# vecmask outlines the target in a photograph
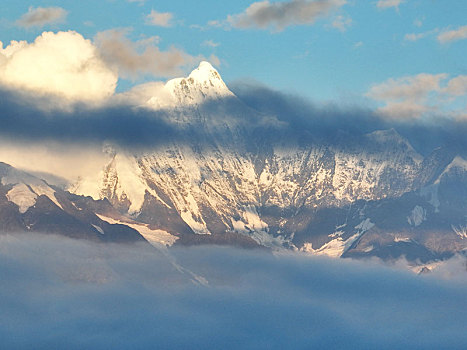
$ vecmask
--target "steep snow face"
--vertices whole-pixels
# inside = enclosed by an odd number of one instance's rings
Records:
[[[74,193],[87,195],[95,199],[101,199],[106,198],[115,202],[127,202],[128,214],[133,215],[137,214],[140,210],[144,202],[146,193],[150,194],[159,201],[167,205],[148,184],[146,177],[138,163],[138,159],[133,155],[124,152],[120,152],[113,155],[110,161],[96,177],[94,173],[80,178],[68,190]]]
[[[14,203],[18,206],[20,213],[24,213],[31,207],[35,205],[37,197],[42,195],[46,196],[59,207],[63,209],[55,196],[55,190],[42,180],[4,164],[0,162],[0,168],[1,184],[5,186],[9,185],[13,187],[8,192],[6,196],[8,200]]]
[[[206,234],[233,231],[250,235],[260,243],[276,246],[282,244],[283,237],[293,234],[285,229],[281,232],[286,236],[273,238],[270,234],[271,219],[276,225],[286,226],[287,218],[264,218],[262,208],[276,208],[295,213],[301,208],[318,208],[324,206],[340,206],[359,199],[372,200],[397,196],[412,190],[420,167],[419,155],[406,146],[386,149],[386,139],[376,152],[357,147],[346,149],[327,146],[276,146],[275,140],[269,152],[251,153],[247,148],[248,140],[234,130],[232,139],[219,139],[211,135],[206,135],[207,141],[194,145],[168,144],[152,151],[136,154],[117,152],[101,173],[99,181],[94,178],[84,178],[71,189],[77,194],[90,195],[95,199],[107,198],[119,208],[123,208],[136,219],[143,210],[151,210],[155,213],[162,208],[174,211],[195,233]],[[335,248],[339,245],[340,255],[346,243],[336,239]]]
[[[9,201],[14,203],[19,207],[19,212],[23,214],[31,207],[36,203],[37,194],[32,191],[28,186],[22,183],[19,183],[14,186],[7,194],[6,196]]]
[[[423,157],[416,152],[405,138],[404,138],[393,129],[372,132],[363,138],[363,144],[356,148],[351,147],[347,149],[337,148],[334,151],[336,155],[335,160],[335,175],[333,179],[333,186],[336,190],[335,195],[338,200],[353,201],[355,198],[369,200],[382,199],[388,197],[399,196],[411,189],[420,171]]]
[[[151,97],[147,102],[147,106],[157,109],[162,108],[169,108],[193,106],[199,105],[209,100],[234,96],[223,81],[217,70],[213,68],[210,63],[204,61],[186,78],[178,78],[168,81],[163,88],[158,91],[156,95]]]

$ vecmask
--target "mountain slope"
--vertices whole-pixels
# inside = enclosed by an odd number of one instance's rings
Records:
[[[34,232],[60,234],[75,238],[82,238],[104,242],[136,242],[145,240],[137,231],[127,226],[110,224],[95,215],[95,210],[116,212],[107,201],[94,201],[89,198],[80,197],[50,186],[44,181],[32,175],[14,168],[7,164],[0,162],[0,232]]]
[[[250,236],[258,243],[270,247],[300,249],[311,253],[338,256],[377,256],[388,258],[404,255],[412,259],[435,259],[466,249],[466,241],[452,227],[463,229],[466,225],[465,204],[455,189],[465,185],[465,168],[458,166],[463,163],[436,150],[424,158],[394,129],[376,131],[360,137],[340,133],[330,142],[293,130],[273,117],[263,115],[247,107],[229,91],[217,72],[209,64],[203,63],[189,77],[168,81],[161,93],[146,100],[146,108],[159,108],[163,99],[172,121],[181,130],[190,130],[186,138],[148,149],[135,151],[116,147],[111,150],[110,159],[99,174],[85,175],[69,189],[74,193],[92,196],[95,200],[106,198],[123,214],[128,214],[135,220],[177,235],[205,235],[235,232]],[[443,195],[459,199],[459,206],[453,207],[449,200],[441,200]]]

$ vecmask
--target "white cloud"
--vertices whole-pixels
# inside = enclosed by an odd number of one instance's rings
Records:
[[[353,45],[354,49],[357,49],[363,46],[365,44],[361,41],[357,42]]]
[[[404,38],[404,40],[409,41],[417,41],[425,37],[426,37],[427,33],[426,32],[424,33],[414,33],[406,34]]]
[[[424,17],[422,18],[418,18],[414,20],[413,25],[417,27],[421,27],[423,26],[423,22],[425,18]]]
[[[145,38],[139,40],[135,43],[138,47],[143,48],[144,48],[150,45],[156,45],[160,43],[161,41],[161,40],[160,36],[156,36],[158,35],[154,36],[153,36]]]
[[[154,10],[150,10],[152,11],[146,16],[146,24],[156,26],[167,27],[171,27],[172,25],[173,14],[169,12],[158,12]]]
[[[95,105],[104,103],[114,95],[119,77],[134,79],[144,76],[162,78],[172,77],[185,74],[185,70],[207,58],[202,55],[193,56],[180,49],[172,47],[164,51],[159,49],[160,36],[154,36],[134,41],[127,38],[128,30],[110,30],[97,33],[93,43],[75,31],[53,33],[45,32],[30,43],[23,41],[12,41],[6,48],[0,41],[0,88],[10,90],[28,95],[26,101],[43,109],[70,109],[76,101]],[[215,65],[220,66],[220,61],[217,56],[211,55],[207,59]]]
[[[439,34],[437,38],[440,43],[446,43],[459,40],[467,39],[467,25],[458,28],[454,30],[445,30]]]
[[[36,38],[33,43],[12,41],[5,49],[0,42],[0,84],[8,88],[28,91],[40,94],[50,94],[57,95],[69,100],[96,101],[102,100],[114,93],[118,77],[116,73],[107,67],[100,57],[99,53],[94,45],[76,32],[71,31],[58,33],[46,32]]]
[[[422,105],[409,100],[405,100],[401,102],[389,102],[384,106],[378,109],[381,114],[388,117],[396,119],[411,119],[419,117],[431,109],[426,106]]]
[[[60,7],[47,7],[49,8],[38,7],[36,8],[30,7],[27,13],[24,14],[21,18],[16,21],[16,24],[22,27],[28,28],[33,27],[41,27],[47,24],[52,24],[64,22],[67,15],[67,11]]]
[[[216,42],[215,42],[212,40],[206,40],[202,43],[202,47],[203,46],[214,48],[218,47],[220,44]]]
[[[438,32],[439,30],[440,29],[436,28],[435,29],[428,31],[420,33],[411,33],[407,34],[404,36],[404,40],[408,41],[412,41],[414,42],[424,38],[432,35]]]
[[[221,27],[226,26],[224,25],[226,24],[221,21],[216,20],[213,20],[209,21],[207,25],[208,25],[208,27],[220,28]]]
[[[378,8],[384,8],[382,9],[393,7],[398,8],[398,6],[404,1],[402,0],[379,0],[376,5],[377,5]]]
[[[347,17],[340,15],[333,20],[332,25],[335,28],[341,31],[342,32],[346,31],[352,24],[353,20],[349,17]]]
[[[315,1],[301,0],[290,0],[288,1],[272,3],[268,1],[262,1],[251,4],[243,13],[235,15],[229,15],[227,19],[228,23],[237,28],[253,28],[266,29],[271,28],[277,31],[284,30],[286,27],[296,25],[311,25],[320,17],[324,16],[346,4],[347,0],[319,0]]]
[[[126,37],[127,30],[107,30],[96,35],[95,42],[105,62],[116,69],[123,78],[135,78],[141,75],[151,75],[157,77],[170,77],[182,73],[181,68],[194,63],[198,58],[190,55],[179,49],[171,48],[167,51],[162,51],[155,45],[159,41],[159,37],[154,37],[147,39],[143,39],[137,42],[133,42]]]
[[[389,100],[408,99],[417,101],[425,97],[428,92],[438,90],[440,89],[439,84],[441,79],[445,79],[448,75],[444,74],[430,75],[432,74],[423,74],[425,73],[414,76],[408,76],[396,79],[392,78],[383,83],[373,86],[370,90],[369,94],[373,98],[380,100]]]
[[[449,79],[448,74],[437,74],[435,75],[423,73],[415,76],[410,76],[394,79],[392,78],[382,83],[372,86],[366,96],[385,104],[378,109],[381,114],[393,118],[417,118],[428,112],[456,115],[461,111],[451,109],[450,103],[457,98],[467,95],[467,76],[459,76]]]
[[[467,75],[461,75],[450,80],[448,83],[447,88],[446,86],[445,91],[448,95],[455,96],[460,96],[467,95]]]

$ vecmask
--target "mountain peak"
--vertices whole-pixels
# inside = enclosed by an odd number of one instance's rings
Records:
[[[192,79],[197,82],[202,83],[209,82],[212,87],[220,87],[224,88],[225,84],[217,70],[207,61],[201,61],[198,67],[192,71],[188,77],[188,79]]]
[[[228,88],[215,68],[208,61],[201,61],[197,69],[194,69],[188,77],[172,79],[165,84],[161,95],[152,97],[147,103],[158,108],[199,105],[210,99],[215,99],[234,96]]]
[[[199,64],[198,68],[195,69],[195,71],[208,71],[208,72],[213,70],[215,71],[214,67],[207,61],[201,61]]]

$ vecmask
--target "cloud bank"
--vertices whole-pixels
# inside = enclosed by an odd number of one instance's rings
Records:
[[[78,33],[70,31],[57,33],[45,32],[36,38],[33,43],[12,41],[5,49],[0,42],[0,83],[3,87],[33,92],[39,95],[52,94],[68,100],[81,100],[91,102],[99,101],[112,95],[116,87],[118,77],[116,73],[107,66],[91,41],[85,39]]]
[[[0,138],[4,148],[6,143],[27,144],[34,148],[45,143],[80,146],[90,144],[100,149],[103,143],[107,142],[130,149],[153,149],[159,145],[175,142],[183,143],[198,142],[205,139],[203,132],[196,124],[178,125],[176,119],[178,114],[171,111],[147,109],[139,106],[152,97],[151,89],[158,91],[162,86],[161,82],[142,85],[140,89],[134,88],[131,92],[116,95],[100,106],[94,107],[84,104],[74,104],[72,109],[47,111],[39,106],[44,105],[50,106],[56,101],[34,95],[0,89],[0,125]],[[328,144],[336,144],[342,141],[342,135],[356,137],[378,130],[394,128],[406,137],[419,152],[426,155],[437,147],[455,148],[456,152],[466,156],[467,144],[467,118],[452,118],[448,116],[428,118],[389,118],[368,108],[354,106],[334,104],[319,106],[297,95],[288,95],[257,84],[236,83],[229,86],[243,104],[255,110],[243,109],[239,110],[238,99],[225,99],[200,105],[200,110],[216,118],[245,118],[238,121],[248,126],[245,138],[254,142],[269,133],[268,140],[275,132],[279,138],[284,131],[293,139],[299,138],[308,143],[313,142]],[[461,93],[464,87],[460,79],[453,78],[451,84],[444,85],[443,89]]]
[[[165,111],[148,110],[124,104],[118,100],[111,99],[107,103],[96,106],[77,103],[66,109],[54,108],[56,99],[40,98],[32,94],[18,93],[0,89],[0,108],[4,112],[0,114],[0,122],[3,126],[0,130],[0,137],[4,140],[15,140],[20,143],[37,142],[57,142],[65,144],[95,144],[100,145],[104,142],[112,142],[123,146],[150,147],[177,139],[178,132]],[[45,104],[48,108],[42,108]]]
[[[324,143],[337,144],[344,134],[356,137],[378,130],[395,129],[410,141],[419,153],[426,155],[438,147],[446,147],[466,156],[467,142],[465,135],[467,131],[467,119],[461,116],[455,117],[449,112],[444,112],[440,110],[438,114],[424,118],[402,117],[395,118],[363,106],[341,104],[337,103],[319,106],[306,99],[296,95],[283,93],[255,83],[249,84],[239,82],[230,86],[233,92],[245,103],[252,108],[266,115],[274,116],[281,122],[285,123],[299,135],[306,133],[307,137]],[[393,98],[397,96],[405,96],[398,87],[389,92],[382,88],[374,90],[380,94]],[[464,85],[454,77],[449,82],[453,81],[451,93],[455,91],[461,92]],[[417,92],[413,92],[411,88],[407,88],[407,94],[424,99],[424,88],[420,87]],[[441,87],[440,96],[448,96],[449,84],[444,83]],[[384,87],[393,86],[388,84]]]
[[[28,28],[35,27],[42,27],[48,24],[52,24],[61,23],[65,21],[67,15],[67,11],[60,7],[50,7],[46,8],[42,7],[33,8],[35,7],[30,7],[27,13],[24,14],[21,18],[16,21],[16,24],[22,27]]]
[[[207,287],[193,284],[191,277],[176,270],[170,260],[159,252],[140,246],[99,245],[51,236],[2,236],[0,240],[1,309],[0,334],[3,347],[45,349],[56,348],[79,349],[85,348],[230,349],[298,349],[319,348],[438,349],[442,348],[461,349],[467,345],[464,310],[467,285],[462,279],[441,280],[434,276],[419,276],[370,264],[293,255],[274,256],[269,254],[211,247],[184,249],[171,251],[179,264],[206,278],[209,283]]]
[[[290,1],[276,2],[263,1],[253,3],[242,13],[235,15],[229,15],[226,21],[234,27],[239,28],[252,28],[267,29],[271,28],[276,31],[281,31],[290,26],[299,25],[311,25],[319,18],[328,14],[342,7],[347,2],[344,0],[317,0],[313,1],[303,0],[288,0]]]

